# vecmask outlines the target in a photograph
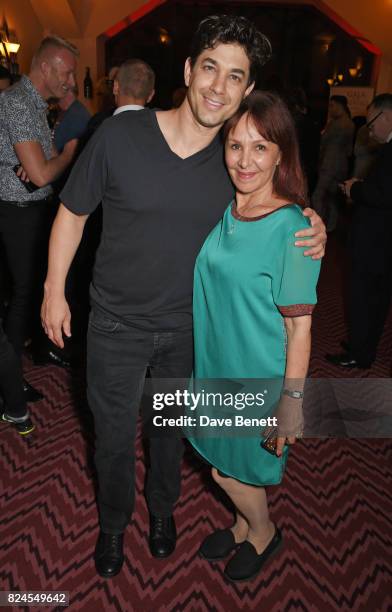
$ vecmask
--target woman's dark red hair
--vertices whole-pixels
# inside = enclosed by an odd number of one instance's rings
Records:
[[[278,145],[281,153],[281,158],[274,175],[273,182],[275,195],[285,199],[290,202],[297,203],[303,206],[307,204],[307,192],[306,183],[301,165],[295,123],[287,106],[277,94],[266,91],[254,91],[244,99],[235,115],[226,122],[224,129],[224,139],[226,140],[230,131],[236,126],[243,115],[247,114],[263,138]]]

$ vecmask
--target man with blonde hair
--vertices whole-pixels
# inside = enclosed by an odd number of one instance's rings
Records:
[[[55,154],[46,115],[47,106],[46,101],[49,97],[63,98],[70,88],[75,86],[75,74],[78,51],[72,44],[56,36],[50,36],[43,40],[33,58],[29,74],[22,76],[19,82],[10,87],[0,96],[0,161],[2,168],[0,176],[0,241],[4,249],[11,279],[11,296],[5,324],[5,332],[17,355],[21,356],[30,321],[39,327],[39,316],[37,288],[41,283],[45,272],[48,234],[53,208],[51,182],[61,174],[71,161],[77,141],[69,141],[60,155]],[[42,397],[26,384],[26,395],[28,400],[38,399]],[[27,175],[29,182],[21,181]]]

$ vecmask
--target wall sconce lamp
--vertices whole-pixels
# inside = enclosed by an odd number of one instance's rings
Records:
[[[6,26],[4,26],[4,29],[0,31],[0,40],[1,62],[4,66],[8,68],[12,75],[18,75],[19,70],[19,66],[16,60],[16,56],[20,48],[20,43],[16,42],[16,38],[15,35],[10,35]]]
[[[339,85],[343,82],[344,76],[342,73],[332,76],[334,77],[327,78],[327,83],[330,87]]]
[[[14,42],[5,41],[4,43],[6,47],[8,54],[17,54],[19,50],[20,46],[20,43]]]
[[[171,43],[171,38],[168,31],[164,28],[159,28],[159,42],[163,45],[167,46],[168,45]]]
[[[356,78],[360,78],[362,75],[362,63],[359,61],[358,61],[356,66],[351,68],[349,68],[349,73],[351,77],[351,78],[355,79]]]

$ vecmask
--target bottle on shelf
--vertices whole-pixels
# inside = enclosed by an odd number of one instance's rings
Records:
[[[84,97],[87,99],[92,99],[93,95],[93,87],[92,80],[90,74],[90,68],[86,66],[86,73],[83,84],[84,90]]]

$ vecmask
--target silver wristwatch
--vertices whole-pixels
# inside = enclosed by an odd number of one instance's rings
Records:
[[[302,391],[292,390],[287,389],[283,389],[282,391],[282,395],[286,395],[294,399],[302,399],[304,395]]]

